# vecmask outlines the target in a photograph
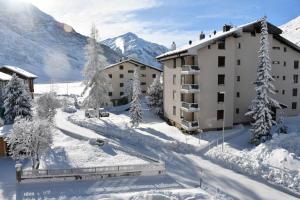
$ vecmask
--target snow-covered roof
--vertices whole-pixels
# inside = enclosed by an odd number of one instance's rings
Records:
[[[120,64],[127,62],[128,62],[140,65],[144,65],[144,66],[152,68],[159,71],[163,71],[161,67],[151,66],[136,60],[131,58],[127,59],[121,61],[117,63],[112,64],[105,67],[106,69],[112,67],[113,67]]]
[[[22,75],[29,78],[37,78],[37,76],[33,74],[18,67],[14,66],[4,65],[5,66],[1,66],[1,68],[5,68],[10,70],[14,72]]]
[[[261,22],[261,19],[245,24],[236,27],[232,27],[229,31],[223,32],[225,31],[220,31],[215,34],[212,34],[211,36],[201,40],[193,41],[191,44],[185,45],[181,47],[171,51],[169,51],[156,57],[159,60],[165,57],[183,53],[196,54],[198,49],[206,46],[214,42],[219,39],[233,35],[238,35],[242,32],[244,28],[249,27],[258,23]],[[282,32],[279,28],[268,22],[268,27],[269,25],[271,29],[277,33],[281,33]]]
[[[0,80],[5,81],[9,81],[12,77],[9,75],[2,72],[0,72]]]

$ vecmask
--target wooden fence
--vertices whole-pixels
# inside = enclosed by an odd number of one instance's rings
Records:
[[[70,180],[93,179],[101,179],[113,177],[126,176],[142,176],[159,175],[165,173],[165,163],[154,163],[134,165],[107,166],[100,167],[82,168],[58,169],[50,169],[26,170],[22,170],[21,165],[16,166],[16,177],[18,182],[40,180]]]

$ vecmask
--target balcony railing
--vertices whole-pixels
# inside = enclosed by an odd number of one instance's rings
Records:
[[[187,112],[196,112],[200,110],[198,103],[192,103],[182,102],[182,104],[181,108]]]
[[[199,122],[197,121],[192,121],[182,120],[182,126],[185,130],[190,131],[191,131],[195,130],[199,128]]]
[[[182,68],[181,74],[196,74],[200,72],[200,68],[196,65],[183,65]]]
[[[192,93],[199,92],[199,85],[197,84],[183,84],[181,90],[181,92],[186,93]]]

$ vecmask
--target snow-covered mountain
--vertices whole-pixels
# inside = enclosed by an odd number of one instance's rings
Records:
[[[78,80],[82,79],[81,72],[85,62],[84,55],[84,48],[88,38],[76,32],[73,28],[66,24],[58,22],[52,17],[46,14],[30,4],[18,1],[14,1],[0,0],[0,65],[13,65],[18,66],[39,76],[37,80],[39,82],[49,81],[51,79],[58,81],[65,81]],[[105,57],[106,56],[109,63],[117,62],[122,56],[103,44]]]
[[[157,56],[169,50],[165,46],[159,45],[155,43],[149,42],[143,39],[138,37],[136,34],[130,32],[123,35],[121,35],[117,37],[107,39],[101,42],[116,51],[124,54],[124,56],[136,59],[146,64],[152,65],[155,66],[160,66],[160,63],[157,62],[155,58]]]
[[[299,16],[294,19],[279,27],[283,30],[283,32],[282,36],[297,44],[299,47],[300,45],[300,16]]]

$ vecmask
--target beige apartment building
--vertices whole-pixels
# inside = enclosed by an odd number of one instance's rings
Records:
[[[251,102],[255,95],[254,82],[256,79],[256,68],[258,60],[258,51],[260,47],[260,20],[237,27],[233,27],[228,25],[223,26],[223,31],[213,33],[207,37],[201,33],[199,40],[195,42],[191,42],[187,45],[156,57],[163,64],[164,102],[164,114],[165,118],[178,127],[186,131],[209,130],[218,129],[223,127],[223,119],[226,128],[231,128],[234,124],[243,123],[249,123],[250,118],[245,116]],[[289,41],[281,36],[282,30],[268,22],[270,49],[270,54],[272,62],[272,74],[276,91],[274,98],[280,102],[284,110],[286,116],[291,116],[299,114],[300,108],[300,104],[299,91],[300,87],[299,76],[300,47]]]
[[[138,67],[140,68],[140,78],[141,90],[142,94],[146,94],[148,88],[156,77],[160,77],[162,72],[162,69],[158,67],[150,66],[133,59],[126,59],[114,64],[107,66],[105,70],[108,75],[111,79],[112,87],[112,92],[108,93],[112,101],[115,105],[119,103],[117,102],[122,99],[124,96],[124,89],[126,82],[133,79],[134,70]]]

